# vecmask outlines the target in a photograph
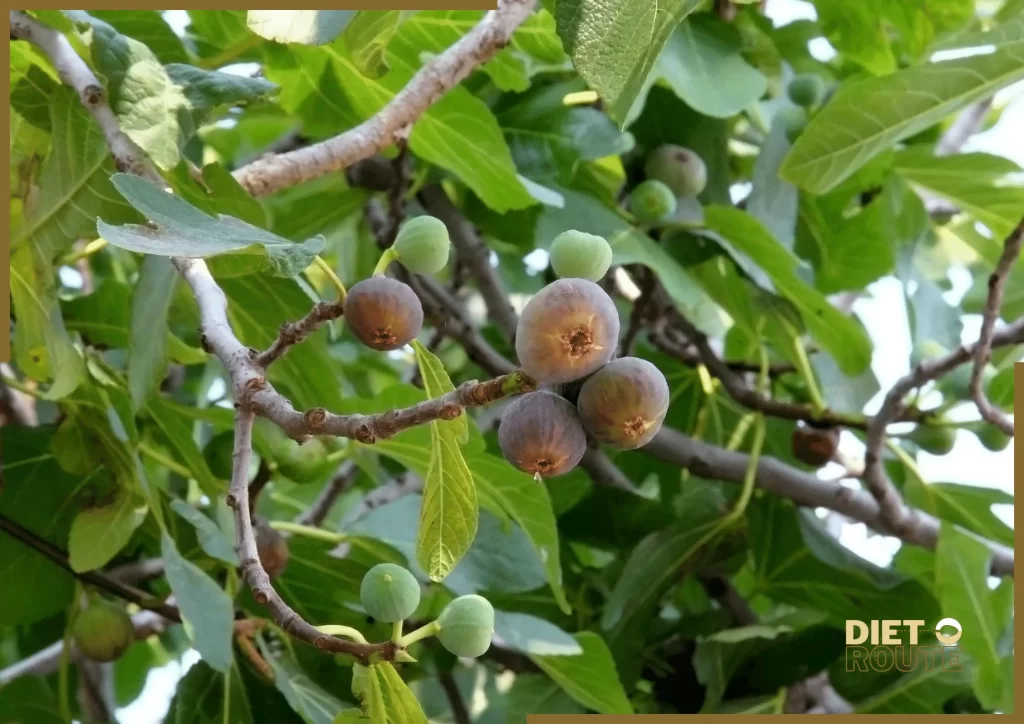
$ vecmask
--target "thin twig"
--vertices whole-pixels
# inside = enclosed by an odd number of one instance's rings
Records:
[[[278,336],[268,349],[257,356],[255,361],[260,367],[267,368],[275,361],[284,356],[290,347],[299,344],[322,325],[342,316],[344,311],[343,303],[327,301],[321,301],[314,305],[308,314],[297,322],[290,322],[282,324]]]
[[[974,363],[970,385],[971,395],[976,404],[980,414],[987,422],[996,426],[1004,433],[1010,436],[1014,435],[1014,426],[1010,418],[993,406],[987,397],[983,385],[983,373],[991,357],[992,339],[1003,301],[1005,284],[1014,265],[1020,254],[1024,235],[1024,217],[1012,233],[1007,237],[1002,254],[988,281],[989,292],[984,310],[981,328],[974,355]]]
[[[249,486],[249,502],[250,516],[254,516],[258,503],[259,497],[265,487],[270,481],[272,476],[272,472],[270,467],[266,460],[261,459],[257,470]]]
[[[331,481],[326,484],[314,501],[295,521],[301,524],[311,526],[320,526],[327,517],[339,497],[351,488],[359,473],[359,469],[352,460],[345,460],[341,465]]]
[[[453,724],[471,724],[471,718],[453,675],[450,670],[443,670],[438,672],[438,680],[448,700],[452,718]]]
[[[994,101],[994,97],[989,97],[971,105],[961,112],[936,144],[935,154],[940,156],[958,153],[971,137],[978,133]]]

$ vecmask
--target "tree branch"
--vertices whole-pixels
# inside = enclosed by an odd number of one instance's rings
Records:
[[[1005,241],[1003,252],[988,281],[989,292],[983,314],[982,324],[974,355],[974,363],[970,385],[971,395],[976,404],[980,414],[987,422],[996,426],[1004,433],[1010,436],[1014,434],[1013,422],[989,401],[984,390],[982,374],[991,357],[992,341],[996,322],[999,317],[1002,305],[1006,281],[1021,251],[1022,242],[1024,242],[1024,217]]]
[[[994,97],[990,97],[971,105],[961,112],[940,139],[935,148],[935,154],[940,156],[958,153],[971,137],[978,133],[994,101]]]
[[[345,460],[341,465],[335,475],[323,488],[312,504],[297,518],[295,522],[305,525],[319,527],[327,517],[339,497],[351,488],[359,473],[359,469],[352,460]]]
[[[468,76],[473,69],[489,60],[507,45],[515,29],[528,17],[536,0],[499,0],[497,10],[488,12],[478,24],[457,42],[425,64],[393,99],[374,116],[357,126],[333,138],[287,153],[258,160],[234,172],[235,179],[254,196],[260,196],[343,169],[390,145],[432,105],[449,90]]]
[[[879,504],[871,495],[820,479],[791,467],[772,457],[762,456],[757,465],[756,483],[758,487],[807,507],[824,507],[841,513],[878,531],[889,532],[884,522]],[[643,450],[647,454],[682,467],[701,477],[742,484],[750,456],[691,438],[675,430],[663,428]],[[897,535],[904,541],[934,550],[938,538],[939,522],[931,516],[918,511],[913,518],[913,525],[904,527]],[[993,554],[992,575],[1013,575],[1013,550],[997,543],[985,541]]]
[[[275,361],[284,356],[290,347],[299,344],[322,325],[343,315],[344,306],[341,302],[319,301],[307,315],[297,322],[286,323],[281,326],[278,336],[268,349],[257,356],[255,361],[259,366],[266,368]]]

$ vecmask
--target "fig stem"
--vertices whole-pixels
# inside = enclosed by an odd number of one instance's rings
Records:
[[[755,421],[754,437],[750,451],[748,463],[742,485],[740,496],[734,508],[727,516],[730,523],[737,521],[743,516],[752,498],[760,456],[762,451],[766,435],[766,426],[764,414],[757,414]]]
[[[280,531],[287,532],[306,537],[322,540],[336,544],[343,542],[346,538],[345,534],[335,532],[291,522],[287,521],[271,521],[269,524],[271,528]]]
[[[372,277],[378,277],[383,276],[390,264],[394,261],[398,260],[398,253],[393,247],[389,247],[382,254],[373,272]]]
[[[421,640],[435,635],[440,631],[440,624],[435,620],[406,635],[402,636],[396,643],[403,648],[407,648],[411,644]]]
[[[316,627],[320,632],[334,636],[345,636],[359,643],[366,644],[367,641],[361,632],[351,627],[342,625],[326,625]]]
[[[343,302],[348,294],[345,286],[329,264],[321,257],[318,254],[314,259],[314,263],[328,278],[336,290],[338,295],[338,301]]]
[[[799,374],[803,379],[807,387],[815,417],[819,417],[826,408],[826,405],[819,389],[814,375],[803,343],[798,334],[793,329],[793,343],[794,361]]]
[[[393,623],[393,630],[391,640],[394,643],[398,644],[402,637],[403,631],[403,621],[400,620]]]

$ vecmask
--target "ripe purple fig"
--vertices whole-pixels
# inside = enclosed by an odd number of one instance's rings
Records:
[[[600,442],[622,449],[634,449],[646,445],[660,429],[667,412],[670,400],[669,388],[665,377],[654,364],[640,358],[624,357],[610,362],[583,383],[577,402],[580,417],[587,432]]]
[[[542,390],[523,395],[509,404],[503,413],[498,432],[498,441],[504,456],[512,465],[525,472],[543,477],[553,477],[567,473],[577,465],[585,452],[587,444],[586,436],[575,407],[565,399],[547,390]]]
[[[619,317],[611,298],[600,286],[588,280],[576,278],[556,280],[536,294],[525,307],[519,321],[515,342],[517,356],[524,371],[541,383],[554,384],[570,382],[588,376],[609,361],[615,351],[619,333]]]
[[[261,519],[254,519],[253,525],[258,554],[261,564],[272,581],[282,574],[288,563],[290,556],[289,547],[283,535]]]
[[[344,305],[346,323],[356,338],[369,347],[379,351],[389,351],[401,348],[417,336],[423,323],[423,311],[419,299],[409,286],[399,281],[386,277],[373,277],[357,283],[348,291]]]
[[[822,467],[831,461],[838,449],[840,437],[840,429],[833,427],[817,427],[809,425],[794,427],[791,440],[793,454],[798,460],[815,467]]]

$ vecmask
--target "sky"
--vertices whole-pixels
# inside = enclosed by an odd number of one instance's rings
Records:
[[[893,278],[885,278],[869,286],[870,295],[857,301],[853,309],[864,323],[875,345],[872,367],[884,392],[909,371],[910,338],[901,284]],[[1013,442],[1001,453],[993,453],[983,448],[972,433],[960,431],[952,453],[939,457],[922,452],[918,460],[923,477],[932,482],[951,482],[996,488],[1013,493]],[[1020,131],[1024,126],[1024,82],[998,93],[996,104],[1005,108],[999,124],[969,141],[964,151],[982,151],[1006,157],[1024,167],[1024,143]],[[151,670],[142,694],[130,705],[117,711],[118,720],[127,724],[161,724],[178,680],[199,657],[190,650],[182,659]],[[879,565],[887,565],[900,546],[898,539],[871,534],[863,523],[842,525],[839,541],[864,558]],[[777,27],[799,19],[815,19],[814,6],[802,0],[768,0],[767,13]],[[951,274],[953,288],[947,294],[947,300],[956,303],[968,289],[970,276],[964,271]],[[853,435],[844,432],[840,449],[847,456],[862,457],[863,447]],[[971,315],[964,318],[963,342],[973,342],[977,337],[981,317]],[[835,52],[826,39],[818,38],[811,42],[811,53],[825,61]],[[186,11],[167,11],[167,19],[176,31],[182,32],[188,22]],[[995,513],[1012,528],[1012,506],[995,506]],[[832,478],[841,471],[837,466],[828,466],[820,472],[822,478]],[[865,410],[870,413],[878,410],[882,396],[881,392]],[[546,260],[541,252],[527,261],[542,265]]]

